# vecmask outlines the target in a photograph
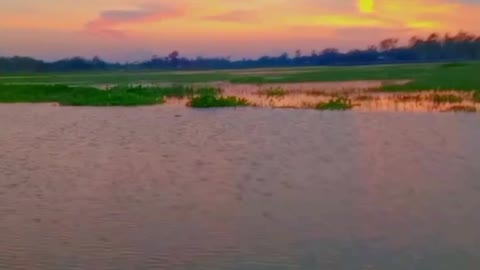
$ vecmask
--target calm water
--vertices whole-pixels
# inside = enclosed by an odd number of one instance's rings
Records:
[[[386,269],[390,270],[427,269],[480,269],[480,116],[472,114],[322,112],[305,110],[234,109],[220,110],[197,110],[166,106],[135,108],[72,108],[47,105],[0,105],[0,269],[173,269],[233,269],[237,270],[290,269]]]

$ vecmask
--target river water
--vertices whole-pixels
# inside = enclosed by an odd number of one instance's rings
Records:
[[[133,108],[73,108],[42,104],[0,105],[0,269],[173,269],[228,269],[241,270],[288,269],[394,270],[417,269],[480,269],[480,117],[476,114],[360,112],[322,112],[313,110],[259,109],[254,108],[197,110],[173,106],[160,106]]]

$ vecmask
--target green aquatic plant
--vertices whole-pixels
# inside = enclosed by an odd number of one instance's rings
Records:
[[[213,87],[199,87],[201,88],[197,88],[194,93],[196,94],[194,95],[217,95],[222,93],[223,91],[222,89]]]
[[[225,107],[235,107],[248,106],[249,102],[245,99],[237,97],[231,96],[224,97],[217,95],[204,95],[206,94],[193,97],[187,105],[194,108],[202,108]]]
[[[164,96],[155,93],[144,91],[129,91],[125,90],[105,91],[92,90],[90,91],[73,91],[65,95],[61,98],[55,101],[62,105],[77,106],[135,106],[148,105],[161,104],[165,102]]]
[[[463,98],[459,96],[451,94],[447,94],[443,95],[439,94],[433,94],[432,97],[432,99],[434,103],[459,103],[463,101]]]
[[[350,99],[344,98],[335,98],[337,99],[333,99],[326,103],[319,103],[314,107],[318,110],[349,110],[353,108],[354,107]]]
[[[0,84],[0,102],[7,103],[46,103],[53,102],[61,105],[78,106],[130,106],[151,105],[164,103],[166,98],[181,98],[199,96],[212,96],[220,94],[221,90],[217,88],[207,87],[201,87],[197,88],[186,86],[177,85],[165,87],[147,86],[118,85],[105,89],[99,89],[94,87],[80,86],[72,86],[53,84]]]
[[[221,89],[216,88],[212,87],[198,87],[179,85],[174,85],[166,87],[149,86],[145,86],[139,85],[135,86],[125,85],[127,86],[118,85],[108,89],[108,90],[112,91],[141,92],[141,91],[154,93],[165,97],[176,98],[192,97],[196,95],[206,95],[208,94],[213,95],[221,93]]]
[[[474,101],[476,102],[480,102],[480,91],[475,91],[473,97]]]
[[[72,86],[52,84],[39,85],[33,84],[0,84],[0,102],[7,103],[57,103],[61,105],[80,106],[134,106],[160,104],[165,102],[165,96],[170,96],[169,92],[178,92],[180,88],[165,88],[133,86],[120,86],[114,87],[104,90],[92,87],[80,86]]]

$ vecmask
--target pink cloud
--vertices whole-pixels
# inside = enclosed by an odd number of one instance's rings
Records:
[[[240,22],[244,23],[249,22],[258,22],[260,19],[257,13],[258,12],[253,11],[243,10],[235,10],[231,11],[215,15],[203,17],[205,18],[203,19],[216,21],[231,22]]]
[[[149,22],[153,22],[181,16],[183,10],[177,7],[154,5],[143,5],[136,9],[124,10],[107,10],[100,13],[99,16],[85,25],[86,31],[90,33],[110,36],[115,37],[121,37],[126,35],[126,31],[120,28],[123,26],[130,24],[135,24]]]

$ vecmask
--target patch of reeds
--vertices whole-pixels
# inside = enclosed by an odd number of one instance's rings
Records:
[[[395,95],[394,100],[398,102],[420,102],[422,100],[422,96],[420,95]]]
[[[477,112],[477,111],[476,107],[472,106],[462,105],[454,105],[456,106],[452,106],[442,111],[445,112],[464,112],[473,113]]]
[[[369,101],[377,99],[377,98],[370,95],[358,95],[360,96],[356,96],[354,99],[358,101]]]
[[[320,110],[349,110],[353,108],[354,107],[350,99],[344,98],[337,98],[329,101],[325,103],[321,102],[315,106],[315,109]]]
[[[459,96],[451,94],[433,94],[432,97],[433,102],[436,103],[459,103],[463,101],[463,98]]]
[[[283,97],[289,94],[289,91],[286,90],[281,88],[268,88],[270,89],[265,89],[258,91],[259,96],[260,95],[264,95],[268,97]]]
[[[352,94],[352,91],[347,89],[348,90],[343,89],[345,90],[332,90],[328,91],[322,90],[308,90],[300,92],[303,93],[309,96],[318,96],[337,97],[344,97],[348,96]]]

